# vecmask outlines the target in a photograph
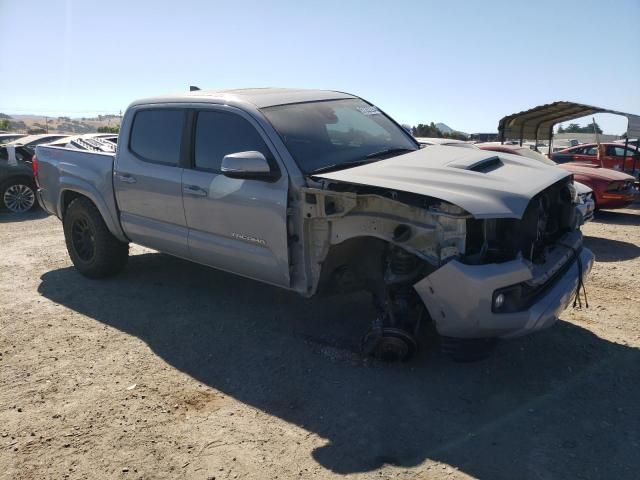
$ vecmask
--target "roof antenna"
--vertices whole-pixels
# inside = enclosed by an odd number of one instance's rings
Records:
[[[189,88],[189,91],[194,92],[192,91],[197,91],[202,90],[199,87],[191,85]]]

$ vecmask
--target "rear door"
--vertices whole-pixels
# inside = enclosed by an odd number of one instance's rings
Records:
[[[285,170],[274,154],[274,149],[261,127],[247,113],[228,107],[213,108],[193,111],[191,119],[193,125],[191,163],[191,168],[185,169],[183,180],[184,205],[188,229],[188,241],[191,259],[200,263],[262,281],[282,286],[289,286],[289,266],[287,236],[287,208],[288,178]],[[279,178],[271,181],[252,179],[233,179],[221,174],[221,162],[225,155],[244,151],[259,151],[268,159],[272,170],[279,172]]]
[[[616,145],[608,145],[606,149],[607,154],[605,158],[605,167],[620,170],[631,170],[633,167],[634,158],[637,164],[639,159],[637,151],[630,148],[625,149],[623,145],[618,146]],[[625,152],[626,154],[626,161],[625,158]]]
[[[187,111],[182,108],[160,107],[145,107],[135,110],[126,145],[119,145],[113,179],[122,227],[127,236],[136,243],[181,257],[188,257],[187,230],[182,198],[182,176],[184,171],[181,161],[183,154],[183,138],[185,134]]]

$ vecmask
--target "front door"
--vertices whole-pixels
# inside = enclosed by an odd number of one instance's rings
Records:
[[[194,129],[192,149],[192,168],[185,169],[182,180],[184,207],[188,229],[188,241],[190,258],[200,263],[262,281],[282,286],[289,286],[289,269],[286,214],[287,208],[288,179],[285,170],[277,161],[268,139],[258,124],[246,114],[226,108],[194,112]],[[232,179],[220,173],[222,159],[225,155],[244,151],[259,151],[268,159],[272,169],[280,172],[279,179],[272,181],[249,179]]]
[[[182,183],[183,169],[180,163],[184,128],[187,113],[184,109],[170,108],[146,108],[135,112],[128,142],[120,142],[114,172],[114,186],[123,230],[133,242],[171,254],[182,257],[188,257],[187,230],[182,197]]]
[[[597,164],[599,164],[597,157],[597,145],[592,146],[578,147],[574,152],[573,161],[582,162],[587,162]]]

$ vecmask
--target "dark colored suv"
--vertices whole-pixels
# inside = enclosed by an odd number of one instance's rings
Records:
[[[0,146],[0,210],[7,210],[14,213],[23,213],[32,209],[37,204],[35,195],[36,187],[32,171],[32,159],[36,145],[48,143],[66,137],[66,135],[54,135],[50,134],[28,136]],[[16,153],[11,155],[11,149]]]

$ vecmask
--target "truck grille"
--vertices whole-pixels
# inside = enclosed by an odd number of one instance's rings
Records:
[[[517,243],[517,247],[524,257],[535,263],[545,260],[542,255],[546,246],[553,244],[564,234],[572,229],[575,224],[575,207],[573,203],[574,187],[569,179],[564,179],[542,191],[531,200],[520,222]]]

